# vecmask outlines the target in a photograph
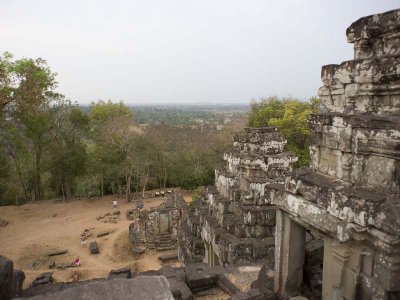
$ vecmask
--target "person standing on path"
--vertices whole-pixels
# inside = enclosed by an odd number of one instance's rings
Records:
[[[116,210],[118,205],[118,201],[116,199],[114,200],[113,201],[113,206],[114,210]]]

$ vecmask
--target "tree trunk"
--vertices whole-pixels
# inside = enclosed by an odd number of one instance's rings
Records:
[[[144,195],[146,188],[147,183],[149,174],[149,165],[147,168],[147,172],[143,186],[142,195],[143,199],[144,197]]]
[[[111,185],[112,195],[116,194],[115,193],[114,186],[114,182],[112,182]]]
[[[66,195],[65,196],[64,182],[63,184],[62,179],[60,175],[60,182],[62,194],[63,199],[65,199]]]
[[[12,155],[15,165],[17,174],[24,192],[25,197],[25,201],[32,200],[31,195],[29,198],[28,196],[28,192],[22,176],[22,174],[18,163],[17,162],[15,157],[13,156]]]
[[[167,187],[166,186],[167,176],[167,171],[165,161],[163,156],[162,158],[163,163],[164,177],[163,188]]]
[[[64,184],[65,190],[65,194],[66,200],[70,200],[72,197],[72,190],[70,182],[67,180],[65,180]]]
[[[132,201],[131,200],[131,186],[132,170],[132,166],[129,166],[126,173],[126,197],[128,202]]]
[[[39,146],[37,146],[36,153],[36,157],[35,164],[36,162],[35,175],[35,200],[43,200],[44,198],[44,194],[41,179],[41,169],[40,165],[41,159],[41,147]]]
[[[100,178],[101,191],[101,195],[103,198],[104,194],[104,180],[103,173]]]

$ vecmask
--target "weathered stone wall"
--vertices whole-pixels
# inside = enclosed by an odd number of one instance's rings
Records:
[[[297,159],[283,151],[286,142],[274,128],[248,128],[234,137],[233,149],[223,155],[227,163],[226,169],[216,170],[215,188],[209,188],[192,209],[188,210],[183,238],[192,246],[186,252],[187,262],[200,259],[209,264],[232,264],[266,257],[273,263],[271,250],[275,250],[275,271],[264,268],[270,279],[274,276],[274,285],[266,281],[267,291],[273,287],[278,297],[285,298],[298,295],[304,286],[303,273],[318,279],[323,272],[322,287],[317,281],[313,283],[316,290],[323,299],[397,299],[400,295],[400,9],[381,14],[365,17],[353,23],[346,31],[348,41],[354,44],[354,60],[344,62],[339,65],[327,65],[322,68],[321,76],[323,84],[319,91],[321,102],[320,112],[309,116],[313,142],[310,148],[311,166],[292,171],[291,164]],[[320,263],[316,274],[308,269],[312,264],[302,266],[312,246],[306,240],[310,232],[317,232],[318,251],[322,253],[323,242],[323,271]]]
[[[311,158],[310,168],[299,169],[286,179],[284,191],[267,184],[264,192],[270,204],[275,206],[292,221],[307,229],[318,230],[324,237],[323,299],[387,299],[393,295],[399,295],[400,287],[400,42],[400,9],[382,14],[362,18],[351,25],[347,30],[348,41],[354,44],[355,59],[338,65],[323,66],[321,74],[323,85],[318,92],[322,102],[320,112],[309,116],[309,123],[312,130],[313,144],[310,148]],[[284,257],[283,263],[275,264],[275,292],[284,297],[296,294],[301,281],[300,270],[291,271],[286,262],[292,261],[291,255],[280,240],[288,239],[289,244],[299,238],[290,231],[277,232],[276,257]],[[284,279],[279,278],[278,274],[285,274]]]
[[[264,128],[248,128],[234,136],[233,149],[223,155],[227,163],[226,168],[215,170],[215,187],[209,187],[192,209],[187,212],[188,216],[183,222],[182,230],[184,233],[182,239],[186,248],[191,243],[190,251],[182,249],[182,253],[186,252],[184,263],[201,260],[211,265],[218,264],[232,264],[268,258],[273,261],[274,230],[275,222],[275,208],[269,205],[264,194],[264,189],[267,184],[278,184],[283,188],[285,178],[290,174],[292,169],[291,165],[297,158],[283,151],[286,142],[273,126]]]

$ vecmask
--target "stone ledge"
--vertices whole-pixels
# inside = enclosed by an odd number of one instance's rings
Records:
[[[347,39],[349,43],[353,43],[359,40],[364,39],[368,39],[381,37],[385,34],[393,32],[398,32],[400,29],[399,22],[400,14],[399,10],[392,10],[381,14],[377,14],[363,17],[354,22],[346,29],[346,33]]]

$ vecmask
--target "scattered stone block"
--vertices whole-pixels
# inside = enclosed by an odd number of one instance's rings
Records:
[[[53,272],[45,272],[36,277],[33,281],[31,285],[34,286],[44,284],[52,283],[53,281],[52,276]]]
[[[99,238],[110,234],[112,232],[108,231],[102,231],[98,233],[97,236]]]
[[[56,256],[65,254],[69,251],[66,249],[63,249],[59,250],[54,250],[47,253],[47,256]]]
[[[228,279],[222,274],[218,274],[217,277],[217,284],[219,288],[220,288],[227,293],[231,295],[233,295],[241,291],[240,290],[238,287],[237,287]]]
[[[132,250],[132,251],[134,255],[140,255],[144,253],[145,251],[145,249],[137,247],[134,247]]]
[[[185,267],[185,273],[187,282],[189,287],[193,293],[197,293],[211,288],[217,285],[217,277],[216,273],[212,271],[209,267],[204,264],[192,264]]]
[[[109,274],[107,279],[122,278],[132,278],[131,269],[129,268],[120,268],[122,269],[111,270]]]
[[[134,214],[135,210],[133,209],[129,209],[131,210],[127,210],[126,215],[127,219],[130,220],[134,220]]]
[[[167,261],[172,260],[178,259],[178,254],[173,254],[169,255],[163,255],[158,257],[158,259],[162,261],[163,263]]]
[[[266,264],[264,264],[259,272],[257,280],[252,283],[251,286],[253,288],[257,288],[263,292],[264,293],[268,292],[269,290],[273,290],[274,278],[274,271],[269,268]]]
[[[99,249],[98,245],[96,241],[92,241],[94,242],[90,242],[89,249],[91,254],[99,254]]]

